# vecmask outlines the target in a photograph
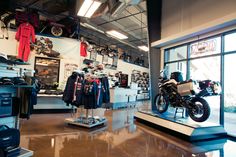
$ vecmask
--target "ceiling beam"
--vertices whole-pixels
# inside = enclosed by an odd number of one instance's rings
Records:
[[[147,26],[147,24],[143,22],[142,17],[142,13],[141,15],[141,19],[138,18],[129,11],[130,10],[125,9],[126,13],[127,11],[129,15],[134,15],[130,17],[131,20],[139,25],[143,26]],[[137,15],[137,14],[136,13],[136,15]],[[128,16],[128,15],[127,14],[127,16]]]
[[[138,30],[140,30],[148,27],[146,26],[143,27],[130,30],[126,31],[128,32],[132,32]]]
[[[140,39],[131,40],[128,42],[134,42],[141,41],[145,40],[146,42],[147,38],[144,38]]]
[[[97,25],[100,26],[101,26],[109,23],[123,19],[133,16],[146,12],[147,11],[142,11],[137,13],[136,13],[125,16],[111,20],[107,20],[107,22],[104,22]]]

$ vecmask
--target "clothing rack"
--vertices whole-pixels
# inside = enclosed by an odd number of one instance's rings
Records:
[[[65,119],[65,123],[78,126],[89,128],[93,128],[92,127],[104,125],[106,122],[107,124],[107,119],[104,117],[102,117],[94,116],[94,110],[93,108],[89,109],[86,109],[85,114],[85,116],[83,112],[83,107],[80,106],[82,106],[81,104],[78,108],[77,106],[77,113],[79,112],[79,108],[81,109],[80,112],[79,117],[76,113],[76,111],[74,105],[72,105],[72,111],[71,118],[67,118]],[[77,76],[76,80],[74,83],[73,100],[74,103],[76,100],[75,96],[76,94],[76,90],[78,87],[78,80],[82,78],[77,78],[82,76]],[[97,75],[91,74],[90,73],[84,76],[86,79],[90,79],[101,78],[101,75]],[[84,75],[84,72],[79,69],[73,70],[79,75]],[[89,115],[89,110],[91,110],[91,115]]]

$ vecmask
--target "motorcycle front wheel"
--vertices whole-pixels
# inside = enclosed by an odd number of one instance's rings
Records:
[[[209,118],[210,114],[210,108],[208,103],[205,99],[198,97],[197,97],[192,100],[192,104],[191,108],[190,108],[188,113],[191,118],[192,119],[197,122],[203,122],[207,120]]]
[[[163,113],[167,111],[168,107],[168,105],[169,105],[167,100],[166,99],[161,92],[160,94],[156,95],[155,99],[154,100],[155,106],[157,107],[157,111],[160,113]]]

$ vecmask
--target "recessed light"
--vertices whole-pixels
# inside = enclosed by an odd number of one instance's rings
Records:
[[[149,49],[147,46],[143,45],[142,46],[138,46],[138,48],[146,52],[150,50]]]
[[[123,39],[127,39],[129,38],[125,35],[121,33],[114,30],[110,30],[112,31],[107,31],[106,33],[116,38],[123,40]]]

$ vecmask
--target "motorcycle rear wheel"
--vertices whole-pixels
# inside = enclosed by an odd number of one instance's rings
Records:
[[[157,95],[156,96],[154,100],[154,102],[158,112],[161,113],[163,113],[167,111],[169,104],[165,97],[164,97],[162,93],[161,93]]]
[[[191,109],[190,108],[188,113],[191,118],[192,119],[197,122],[202,122],[206,121],[209,117],[210,115],[210,108],[208,103],[205,99],[198,97],[197,97],[192,100],[192,105],[193,105]]]

